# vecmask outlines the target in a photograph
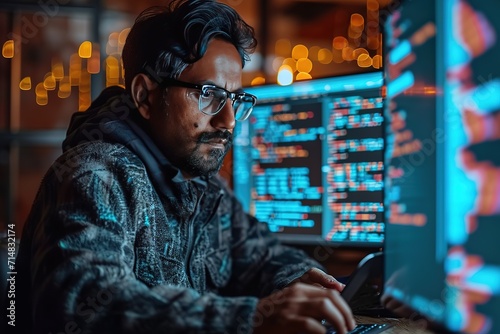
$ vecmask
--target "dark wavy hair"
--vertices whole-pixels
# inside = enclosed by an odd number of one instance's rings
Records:
[[[243,66],[250,58],[250,54],[254,52],[257,42],[255,38],[254,29],[245,22],[234,9],[227,5],[213,0],[175,0],[165,7],[151,7],[142,12],[137,18],[127,37],[122,54],[125,73],[125,86],[129,90],[133,78],[139,73],[149,71],[162,74],[172,78],[177,78],[187,66],[202,58],[206,51],[208,43],[212,38],[221,38],[233,44],[240,54]]]

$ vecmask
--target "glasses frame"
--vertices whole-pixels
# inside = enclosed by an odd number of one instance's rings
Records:
[[[231,99],[231,104],[235,113],[235,119],[238,121],[243,121],[247,119],[250,115],[257,101],[257,97],[252,94],[244,92],[231,92],[221,87],[211,84],[197,84],[186,82],[172,78],[167,78],[161,77],[161,82],[160,80],[159,85],[163,87],[176,86],[198,90],[202,92],[207,89],[216,89],[224,91],[229,99]],[[241,119],[236,118],[236,111],[234,107],[235,102],[243,97],[249,98],[253,100],[252,106],[248,110],[245,117]],[[213,116],[219,113],[223,109],[227,102],[227,99],[223,99],[217,110],[213,113],[208,113],[204,111],[200,108],[200,101],[198,105],[200,112],[206,115]]]

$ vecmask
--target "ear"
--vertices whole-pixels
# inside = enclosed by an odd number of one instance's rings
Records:
[[[146,74],[140,73],[133,78],[131,85],[131,91],[132,97],[137,108],[140,113],[145,119],[149,119],[155,102],[154,98],[155,92],[153,91],[157,88],[158,84],[150,79]]]

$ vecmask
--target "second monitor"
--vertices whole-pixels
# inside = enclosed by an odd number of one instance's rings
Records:
[[[322,241],[339,245],[377,247],[382,246],[384,235],[384,202],[383,197],[384,179],[384,140],[383,99],[382,95],[383,79],[381,72],[371,72],[295,82],[289,86],[269,85],[250,87],[245,90],[257,96],[258,101],[248,121],[238,122],[235,131],[233,156],[234,188],[236,196],[241,200],[246,210],[268,225],[283,241],[293,243],[315,243]]]

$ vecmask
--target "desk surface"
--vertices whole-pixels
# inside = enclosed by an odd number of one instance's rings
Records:
[[[388,323],[394,325],[382,333],[384,334],[406,333],[417,334],[432,334],[433,332],[426,329],[425,330],[426,324],[424,320],[417,320],[413,321],[408,319],[398,318],[378,318],[362,316],[355,316],[355,320],[359,323]]]

